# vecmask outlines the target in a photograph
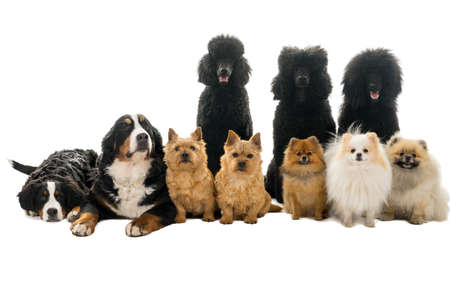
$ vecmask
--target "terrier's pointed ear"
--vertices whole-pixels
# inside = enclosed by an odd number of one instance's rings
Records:
[[[169,140],[169,142],[172,142],[176,140],[177,138],[178,140],[178,136],[177,133],[173,130],[175,129],[169,128],[168,136]]]
[[[261,142],[260,134],[259,132],[255,134],[250,138],[249,142],[250,141],[253,144],[259,149],[262,149]]]
[[[292,137],[289,142],[288,147],[289,148],[291,148],[295,146],[299,140],[300,139],[298,139],[294,137]]]
[[[231,146],[235,144],[236,142],[240,141],[240,137],[232,130],[229,130],[228,132],[228,136],[226,142],[225,141],[225,146]]]
[[[366,133],[366,135],[371,143],[376,144],[380,143],[379,142],[379,140],[377,134],[373,132],[370,132]]]
[[[420,140],[418,141],[421,146],[423,147],[425,151],[428,151],[428,147],[426,141],[424,140]]]
[[[346,134],[343,134],[342,139],[344,144],[348,144],[352,138],[352,134],[348,133],[344,133]]]
[[[198,141],[202,140],[202,131],[201,127],[197,127],[195,131],[191,133],[191,137],[195,140]]]

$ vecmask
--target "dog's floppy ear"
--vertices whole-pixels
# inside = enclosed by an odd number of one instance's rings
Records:
[[[178,139],[178,134],[173,130],[175,129],[169,128],[168,134],[168,138],[169,142],[173,142]]]
[[[428,151],[428,147],[426,141],[424,140],[419,140],[418,143],[422,146],[425,151]]]
[[[198,81],[206,85],[212,86],[217,84],[216,68],[215,67],[209,54],[205,54],[202,58],[199,63],[198,70]]]
[[[272,91],[274,95],[274,100],[279,100],[289,98],[290,94],[293,89],[292,70],[294,63],[295,54],[299,52],[298,48],[292,47],[284,47],[281,52],[278,58],[278,64],[279,72],[272,82]]]
[[[251,73],[251,68],[248,63],[246,58],[242,57],[235,63],[231,78],[233,84],[237,86],[244,86],[248,83]]]
[[[40,190],[42,186],[42,182],[38,180],[31,180],[26,183],[23,187],[21,191],[21,192],[18,193],[19,201],[21,208],[25,210],[37,211],[38,209],[36,201],[36,199]]]
[[[99,164],[105,163],[107,164],[113,161],[116,154],[117,154],[118,148],[116,145],[116,139],[114,131],[115,127],[115,125],[114,125],[105,136],[102,141],[102,151],[101,160],[99,160]]]
[[[195,131],[191,133],[191,137],[195,140],[198,141],[202,140],[202,131],[201,127],[197,127]]]
[[[249,143],[250,142],[257,147],[257,149],[261,150],[262,149],[260,133],[259,132],[255,134],[249,139]]]
[[[73,180],[72,178],[67,178],[67,176],[63,182],[61,182],[61,188],[64,195],[64,201],[63,205],[66,210],[71,210],[74,206],[79,206],[85,202],[86,202],[87,197],[85,192],[83,192]]]
[[[236,134],[233,130],[229,130],[228,132],[228,136],[226,142],[225,141],[225,146],[231,146],[240,141],[240,139],[239,135]]]

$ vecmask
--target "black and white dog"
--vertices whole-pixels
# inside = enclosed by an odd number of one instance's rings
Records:
[[[14,161],[10,161],[13,168],[30,176],[18,195],[20,204],[29,216],[38,216],[45,221],[59,221],[65,218],[67,214],[76,207],[87,201],[87,196],[97,174],[95,166],[97,155],[93,150],[86,150],[77,149],[73,150],[68,150],[58,151],[52,154],[38,167],[27,166]]]
[[[72,234],[79,236],[87,236],[93,233],[99,220],[114,218],[128,218],[133,219],[126,227],[126,235],[131,236],[142,236],[157,230],[174,222],[176,210],[169,197],[165,181],[166,167],[163,161],[163,149],[161,135],[143,115],[124,115],[118,119],[102,141],[102,153],[98,161],[99,175],[94,185],[87,204],[81,207],[80,213],[71,226]]]

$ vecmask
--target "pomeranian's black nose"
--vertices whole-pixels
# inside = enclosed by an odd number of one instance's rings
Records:
[[[405,160],[406,162],[410,162],[411,160],[411,156],[405,156]]]
[[[246,162],[245,161],[242,161],[238,162],[238,167],[240,168],[244,168],[246,166]]]
[[[356,159],[359,161],[362,160],[362,153],[357,153],[356,155]]]
[[[56,217],[57,213],[57,209],[55,208],[49,208],[47,211],[48,216],[51,217]]]
[[[136,137],[137,141],[143,141],[148,140],[148,135],[145,133],[141,133],[140,135],[139,133]]]
[[[302,157],[302,162],[305,162],[309,159],[305,156]]]
[[[189,158],[189,154],[187,152],[183,152],[181,155],[181,157],[185,160]]]

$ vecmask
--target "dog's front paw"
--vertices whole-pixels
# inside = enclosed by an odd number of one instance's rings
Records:
[[[33,217],[35,217],[39,215],[40,214],[36,212],[31,210],[25,210],[26,214],[27,215]]]
[[[161,219],[157,216],[149,213],[145,213],[141,216],[133,220],[126,226],[125,231],[128,236],[133,237],[137,237],[146,235],[152,232],[161,229],[166,225],[161,224]]]
[[[186,221],[186,216],[180,215],[178,214],[175,218],[175,222],[178,223],[185,223]]]
[[[202,220],[205,222],[214,222],[215,220],[215,219],[214,215],[210,215],[204,214]]]
[[[420,225],[425,223],[425,221],[423,217],[424,216],[412,216],[409,221],[409,223],[416,225]]]
[[[129,223],[128,223],[125,229],[126,235],[130,237],[137,237],[142,236],[148,234],[142,229],[144,228],[137,223],[138,222],[133,221]]]
[[[94,227],[89,223],[78,223],[72,225],[71,228],[72,233],[77,236],[87,236],[91,235],[94,231]]]
[[[387,213],[383,213],[377,218],[380,219],[382,221],[390,221],[394,220],[394,214]]]
[[[68,222],[72,223],[79,218],[80,209],[78,208],[80,207],[72,209],[68,214],[67,217]]]
[[[366,227],[374,228],[375,227],[375,223],[374,220],[365,220],[364,224],[365,224]]]
[[[232,217],[222,216],[220,220],[220,223],[223,224],[231,224],[233,223],[233,219]]]
[[[255,217],[251,217],[247,216],[244,218],[244,222],[248,224],[256,224],[257,222],[257,218]]]

